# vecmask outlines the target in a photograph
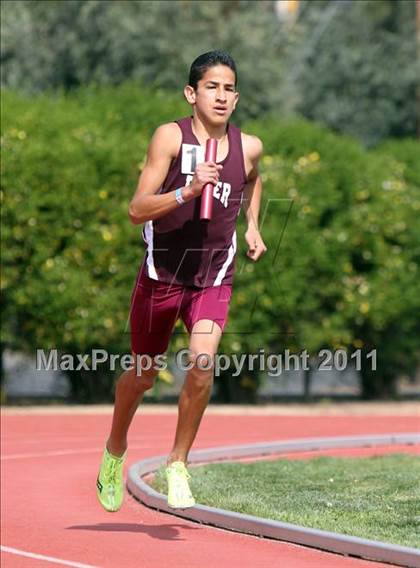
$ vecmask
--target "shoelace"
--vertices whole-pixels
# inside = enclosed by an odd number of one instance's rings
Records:
[[[183,463],[174,463],[171,467],[173,476],[171,480],[172,484],[172,488],[173,494],[178,499],[192,498],[191,490],[188,484],[188,480],[192,478],[188,472],[188,471]]]
[[[171,468],[176,471],[176,473],[180,474],[181,475],[186,475],[184,476],[188,479],[191,479],[191,476],[183,463],[176,463],[171,465]]]
[[[116,483],[118,476],[119,471],[117,468],[117,463],[115,460],[111,460],[105,474],[106,481],[110,484],[112,484]]]

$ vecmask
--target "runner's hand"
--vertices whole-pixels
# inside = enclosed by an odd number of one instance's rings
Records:
[[[248,247],[247,255],[251,260],[256,261],[268,250],[263,240],[259,231],[253,228],[248,228],[245,234],[245,239],[247,243]]]
[[[209,162],[204,162],[197,165],[193,178],[189,186],[193,196],[196,197],[200,195],[204,187],[207,183],[211,183],[215,186],[219,181],[219,173],[223,166],[211,161],[207,161]]]

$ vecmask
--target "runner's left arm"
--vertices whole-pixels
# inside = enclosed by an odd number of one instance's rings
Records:
[[[256,262],[260,256],[266,252],[267,248],[260,233],[259,226],[259,215],[262,193],[262,184],[261,177],[259,173],[259,161],[261,157],[263,148],[261,140],[254,136],[252,136],[247,147],[247,151],[252,168],[248,176],[248,180],[244,188],[243,201],[243,207],[248,226],[245,235],[245,239],[248,245],[247,256]]]

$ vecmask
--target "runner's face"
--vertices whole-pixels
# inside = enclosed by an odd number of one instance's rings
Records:
[[[198,82],[197,90],[195,92],[195,98],[196,110],[201,114],[205,115],[208,121],[217,124],[222,124],[227,123],[236,106],[239,95],[235,89],[235,74],[229,67],[222,65],[219,65],[209,68]]]

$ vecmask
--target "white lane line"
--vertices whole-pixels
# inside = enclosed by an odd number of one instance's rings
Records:
[[[36,458],[40,458],[54,456],[74,455],[92,453],[103,453],[103,446],[100,445],[90,448],[67,450],[61,450],[41,452],[8,454],[1,454],[0,461],[5,461],[17,459]],[[156,444],[150,445],[133,445],[129,444],[129,450],[133,450],[156,449]],[[212,447],[220,442],[220,440],[212,440],[208,447],[207,444],[203,449],[211,448]],[[165,450],[162,450],[162,454],[165,454]]]
[[[47,457],[54,456],[77,455],[84,453],[103,453],[103,447],[97,446],[93,448],[78,449],[70,450],[60,450],[47,452],[37,453],[11,454],[1,456],[1,461],[30,458]],[[132,445],[131,444],[130,449],[136,450],[153,448],[155,446],[148,446],[142,445],[138,446]]]
[[[32,444],[37,445],[54,442],[71,442],[73,441],[78,442],[91,440],[92,441],[98,440],[100,438],[97,436],[86,436],[70,437],[50,436],[42,433],[37,435],[41,438],[36,440],[18,437],[9,437],[6,435],[1,438],[2,443],[17,444]]]
[[[1,545],[1,551],[13,554],[30,558],[35,559],[43,560],[47,562],[79,568],[98,568],[96,566],[75,562],[61,559],[57,558],[34,553],[28,552],[14,548]]]
[[[69,442],[83,442],[92,441],[92,443],[103,440],[98,436],[82,436],[74,437],[48,436],[43,433],[37,435],[42,437],[36,440],[30,439],[24,439],[16,437],[1,436],[1,444],[12,444],[39,445],[56,442],[60,443]],[[129,436],[132,442],[145,440],[148,435],[139,435],[137,436]],[[157,436],[154,435],[154,440],[166,440],[167,436],[163,435]]]

